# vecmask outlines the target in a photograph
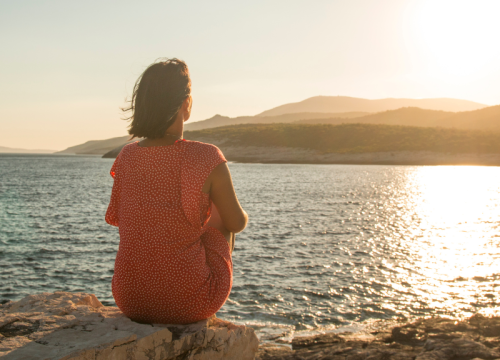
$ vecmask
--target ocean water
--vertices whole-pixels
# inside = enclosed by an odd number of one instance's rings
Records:
[[[444,315],[459,318],[475,313],[500,314],[500,167],[245,164],[231,163],[230,167],[239,199],[251,218],[247,229],[238,235],[234,255],[234,285],[229,299],[217,316],[233,321],[252,325],[264,339],[280,335],[289,336],[295,332],[325,331],[344,326],[354,326],[378,319],[412,318],[417,316]],[[104,219],[112,184],[109,172],[113,160],[89,156],[22,155],[0,154],[0,301],[17,300],[28,294],[61,290],[95,293],[105,305],[114,305],[110,287],[115,256],[119,241],[117,229],[106,224]]]

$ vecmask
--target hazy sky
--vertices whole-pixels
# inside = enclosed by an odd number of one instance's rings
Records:
[[[500,49],[498,45],[500,4],[499,0],[410,0],[218,1],[92,1],[0,0],[0,146],[30,148],[61,149],[93,139],[102,139],[126,134],[126,124],[119,109],[129,95],[133,84],[142,71],[158,57],[177,57],[186,61],[190,69],[193,85],[193,120],[202,120],[217,114],[230,116],[253,115],[276,106],[318,95],[342,95],[367,98],[404,97],[412,98],[451,97],[471,100],[490,105],[500,104]]]

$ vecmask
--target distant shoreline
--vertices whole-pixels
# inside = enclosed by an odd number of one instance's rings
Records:
[[[295,162],[289,161],[285,162],[279,161],[248,161],[228,160],[229,162],[239,164],[249,164],[288,165],[286,164],[293,165],[376,165],[380,166],[384,165],[405,166],[489,166],[493,167],[496,166],[500,166],[500,161],[494,164],[474,163],[442,163],[418,162],[361,162],[363,161],[355,162],[348,161],[344,162],[317,162],[313,161],[307,162]]]
[[[500,154],[453,154],[426,152],[383,152],[346,154],[332,153],[320,154],[311,150],[295,148],[261,147],[239,147],[233,146],[229,147],[219,146],[228,162],[255,164],[328,165],[387,165],[410,166],[500,166]],[[15,156],[84,157],[98,157],[112,159],[116,156],[103,156],[99,154],[40,153],[0,153],[0,156]]]
[[[13,156],[47,156],[64,157],[71,156],[92,157],[101,157],[102,159],[102,154],[88,154],[80,153],[82,154],[68,153],[61,153],[57,152],[51,153],[33,153],[25,152],[27,153],[15,152],[0,152],[0,156],[4,156],[8,155]]]
[[[458,166],[500,166],[500,154],[458,154],[427,152],[384,152],[362,153],[350,153],[346,154],[336,153],[319,153],[312,150],[296,148],[272,147],[256,147],[252,146],[246,147],[227,146],[229,147],[220,146],[227,160],[240,163],[285,164],[317,164],[362,165],[397,165]]]
[[[221,150],[227,160],[235,163],[286,164],[362,165],[396,165],[419,166],[500,166],[500,154],[440,153],[427,151],[413,152],[409,151],[393,152],[349,153],[321,153],[314,150],[301,148],[279,147],[241,146],[227,146],[222,143],[216,144]],[[120,149],[114,151],[107,154],[106,158],[113,158],[117,156]]]
[[[0,154],[53,154],[58,152],[54,150],[19,150],[15,149],[15,151],[4,150],[0,149]]]

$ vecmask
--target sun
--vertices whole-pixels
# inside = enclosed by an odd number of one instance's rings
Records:
[[[412,9],[411,23],[413,41],[417,47],[427,72],[433,77],[455,79],[461,82],[485,76],[500,62],[500,48],[497,44],[500,33],[500,22],[497,17],[500,12],[500,0],[419,0],[414,2]]]

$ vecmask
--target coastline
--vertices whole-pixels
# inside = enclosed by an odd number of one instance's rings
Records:
[[[289,339],[278,339],[274,342],[259,342],[252,328],[212,317],[197,323],[184,325],[154,324],[139,324],[125,317],[117,307],[105,307],[93,294],[83,293],[56,292],[30,295],[18,301],[0,305],[0,357],[11,360],[38,359],[70,359],[74,360],[107,359],[146,359],[171,360],[180,359],[207,360],[295,360],[299,359],[330,360],[471,360],[500,358],[500,317],[477,314],[462,320],[441,317],[418,318],[411,320],[381,321],[361,329],[340,329],[310,336],[296,336]]]
[[[418,152],[384,152],[362,153],[320,153],[313,150],[297,148],[275,147],[264,147],[250,146],[246,147],[234,146],[224,146],[222,143],[219,147],[228,161],[244,163],[292,164],[341,164],[364,165],[445,165],[500,166],[500,154],[476,154],[466,153],[462,154],[452,153]]]
[[[336,153],[319,152],[315,150],[296,147],[238,146],[232,145],[226,145],[226,141],[214,141],[210,139],[197,139],[197,141],[209,143],[219,147],[228,161],[240,163],[283,164],[327,164],[360,165],[431,165],[438,166],[442,165],[459,166],[500,166],[500,153],[443,153],[427,151],[404,151],[382,152]],[[123,146],[104,153],[103,158],[116,158]]]
[[[121,359],[140,360],[163,360],[186,359],[201,360],[224,359],[253,360],[258,349],[258,339],[252,329],[213,317],[186,325],[162,324],[143,324],[135,322],[126,317],[117,307],[104,306],[94,294],[62,292],[53,292],[29,295],[20,300],[0,305],[0,357],[7,360],[44,359],[87,360]]]
[[[403,321],[395,323],[382,322],[362,331],[354,332],[328,332],[323,334],[293,338],[288,346],[279,344],[261,343],[257,355],[256,360],[286,360],[305,359],[328,360],[360,359],[380,360],[384,359],[397,360],[463,360],[496,359],[500,358],[500,317],[487,317],[477,314],[466,319],[458,320],[440,317],[418,318],[411,321]]]

